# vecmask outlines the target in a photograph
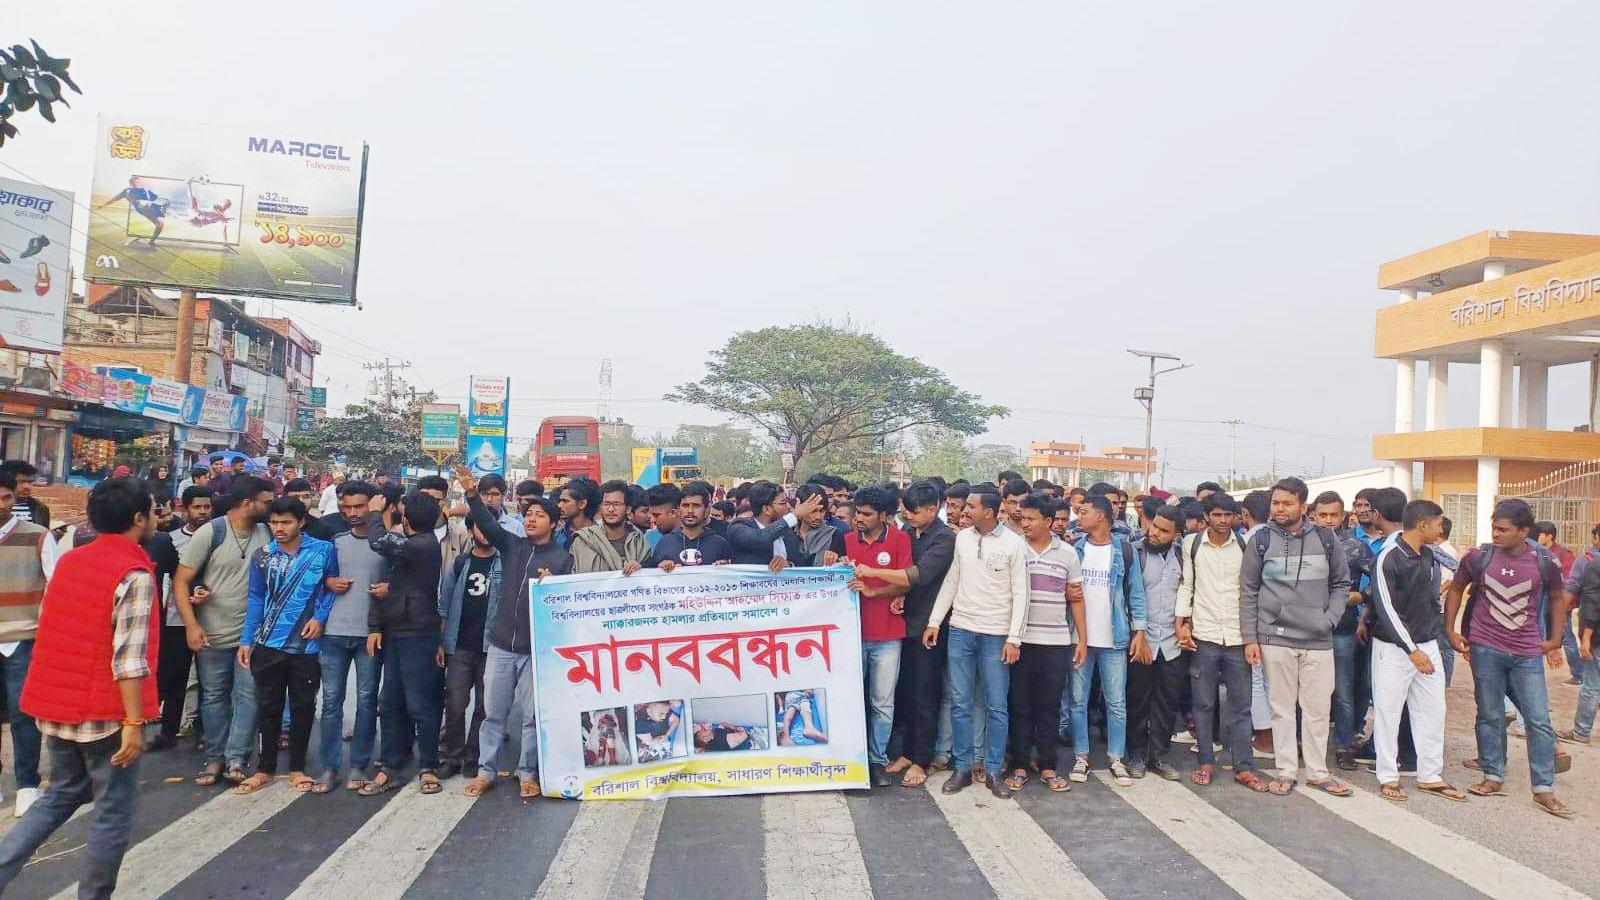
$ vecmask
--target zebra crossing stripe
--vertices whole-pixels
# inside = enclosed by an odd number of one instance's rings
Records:
[[[359,897],[363,900],[398,900],[424,868],[429,859],[478,799],[464,795],[454,781],[445,790],[437,795],[422,795],[415,784],[405,786],[341,845],[331,851],[321,865],[289,896],[294,900],[314,900],[331,897]]]
[[[841,792],[764,795],[761,802],[764,848],[763,862],[768,900],[810,900],[814,897],[839,898],[869,898],[873,896],[862,850],[847,803]]]
[[[643,897],[665,808],[670,801],[581,801],[581,806],[534,897],[540,900],[631,900]]]
[[[118,898],[154,899],[163,895],[302,796],[285,785],[275,784],[247,796],[227,791],[206,802],[131,848],[122,862],[116,894]],[[52,900],[70,900],[77,896],[77,883],[56,894]],[[91,807],[86,804],[79,808],[79,813]]]
[[[1059,898],[1104,898],[1102,893],[1073,863],[1068,855],[1014,800],[995,799],[985,787],[976,784],[955,795],[943,795],[940,788],[949,775],[939,774],[927,781],[927,791],[999,899],[1023,898],[1043,900]]]
[[[1153,777],[1139,780],[1130,788],[1118,788],[1105,772],[1095,772],[1096,777],[1190,855],[1247,900],[1302,900],[1346,897],[1341,891],[1264,841],[1185,787]]]
[[[1301,785],[1298,791],[1326,810],[1356,825],[1422,861],[1454,876],[1487,896],[1511,900],[1533,897],[1578,900],[1586,895],[1423,817],[1359,789],[1350,797],[1337,798]]]

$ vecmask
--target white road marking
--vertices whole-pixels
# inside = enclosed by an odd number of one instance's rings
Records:
[[[238,795],[229,790],[206,802],[129,849],[122,862],[116,894],[118,898],[156,898],[162,896],[303,795],[289,789],[285,783],[277,783],[252,794]],[[77,896],[77,883],[56,894],[53,900],[68,900]]]
[[[632,900],[643,898],[664,811],[669,801],[577,801],[582,803],[534,897],[538,900]]]
[[[1347,895],[1257,836],[1189,790],[1177,784],[1154,778],[1139,779],[1130,788],[1118,788],[1105,772],[1096,772],[1095,776],[1189,854],[1247,900],[1308,900],[1312,898],[1341,898]]]
[[[926,789],[995,893],[1000,899],[1104,898],[1102,893],[1073,863],[1066,853],[1016,801],[994,798],[985,786],[975,784],[954,795],[942,795],[940,788],[949,775],[930,777]]]
[[[399,789],[399,793],[342,844],[331,852],[320,866],[289,896],[295,900],[314,900],[331,897],[359,897],[363,900],[397,900],[420,874],[429,859],[478,799],[466,796],[453,784],[437,795],[422,795],[415,781]]]
[[[1359,789],[1351,797],[1337,798],[1301,785],[1299,792],[1330,812],[1358,826],[1416,858],[1452,875],[1483,894],[1505,900],[1519,900],[1530,897],[1578,900],[1586,895],[1423,817]],[[1415,799],[1421,793],[1413,789],[1410,793]],[[1434,798],[1421,797],[1423,802],[1434,802]]]
[[[766,795],[760,800],[764,842],[764,868],[768,900],[810,900],[815,897],[834,898],[869,898],[873,896],[861,848],[844,796],[837,792]]]

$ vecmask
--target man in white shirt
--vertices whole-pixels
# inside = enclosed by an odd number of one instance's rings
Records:
[[[949,614],[948,666],[952,697],[952,774],[941,791],[952,795],[981,778],[998,798],[1012,796],[1001,775],[1008,730],[1008,667],[1020,658],[1029,600],[1026,541],[999,523],[1001,497],[997,492],[975,491],[967,497],[966,511],[973,525],[957,536],[955,557],[936,600],[923,636],[924,647],[932,648],[938,641],[940,626]],[[991,774],[973,771],[973,696],[980,666],[987,710],[985,761],[995,769]]]

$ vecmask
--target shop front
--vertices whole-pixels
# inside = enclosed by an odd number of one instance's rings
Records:
[[[28,460],[36,466],[40,476],[57,483],[66,475],[68,463],[67,444],[69,431],[79,414],[69,408],[62,408],[51,398],[0,391],[0,450],[1,458],[11,460]]]

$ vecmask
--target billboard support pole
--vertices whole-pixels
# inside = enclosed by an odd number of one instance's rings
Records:
[[[196,292],[187,288],[180,291],[177,314],[177,331],[175,341],[175,356],[172,368],[172,376],[174,380],[184,384],[190,384],[193,352],[193,329],[195,321]]]

